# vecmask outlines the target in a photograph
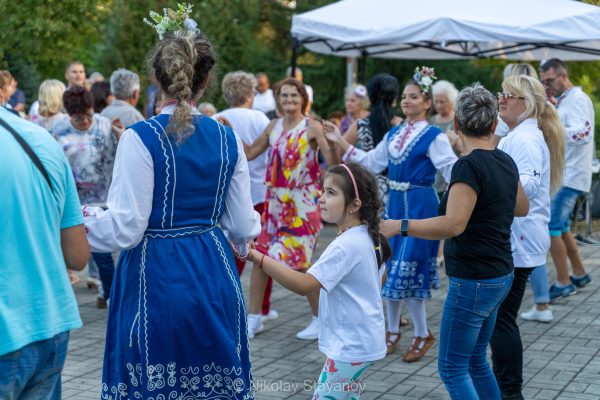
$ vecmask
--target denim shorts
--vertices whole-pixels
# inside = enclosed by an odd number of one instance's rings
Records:
[[[550,235],[555,237],[560,236],[564,233],[569,232],[570,228],[570,221],[572,213],[578,197],[584,192],[567,187],[563,187],[553,196],[551,203],[551,216],[549,224]]]
[[[0,400],[61,400],[61,374],[67,354],[68,347],[69,331],[60,333],[49,339],[31,343],[13,352],[0,356]]]

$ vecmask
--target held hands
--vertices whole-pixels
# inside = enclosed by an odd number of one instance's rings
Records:
[[[331,142],[336,144],[340,143],[343,139],[341,133],[336,125],[332,123],[329,121],[323,121],[323,131],[327,140]]]
[[[398,235],[400,232],[400,221],[398,220],[381,220],[379,224],[380,232],[387,238],[389,238]]]
[[[118,117],[115,117],[111,122],[111,127],[114,134],[118,142],[125,129],[122,123]]]

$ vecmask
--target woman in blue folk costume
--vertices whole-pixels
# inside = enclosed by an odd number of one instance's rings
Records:
[[[413,79],[405,85],[401,99],[401,108],[406,117],[402,123],[393,127],[375,149],[366,153],[348,144],[335,129],[330,129],[326,136],[340,147],[344,153],[343,160],[360,163],[375,174],[388,168],[389,197],[385,212],[385,218],[425,218],[436,216],[439,201],[433,186],[437,169],[449,181],[451,169],[457,159],[446,136],[438,127],[428,124],[427,117],[432,106],[431,86],[435,77],[433,68],[416,68]],[[424,300],[431,297],[431,288],[438,288],[438,279],[436,261],[438,241],[396,236],[390,239],[392,250],[392,260],[387,263],[387,277],[381,293],[386,301],[388,326],[386,337],[388,354],[394,351],[400,339],[400,325],[402,304],[406,301],[414,326],[414,337],[409,348],[402,359],[407,362],[419,361],[433,344],[434,338],[427,326]]]
[[[242,257],[248,254],[247,242],[260,233],[260,220],[252,205],[248,169],[242,143],[230,129],[195,111],[195,101],[203,93],[215,62],[212,45],[200,32],[184,21],[191,7],[184,6],[164,32],[159,30],[164,36],[151,53],[150,62],[165,99],[160,115],[133,125],[125,131],[118,146],[113,179],[108,198],[108,210],[87,209],[86,224],[92,249],[108,252],[123,248],[117,268],[109,308],[101,399],[253,399],[245,310],[241,287],[230,242]]]

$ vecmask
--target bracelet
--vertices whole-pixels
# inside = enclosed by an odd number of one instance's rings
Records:
[[[259,264],[259,269],[263,270],[261,269],[263,269],[263,262],[266,254],[263,253]]]

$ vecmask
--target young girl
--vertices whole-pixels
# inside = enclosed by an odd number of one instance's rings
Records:
[[[323,370],[317,382],[313,399],[344,398],[349,395],[357,400],[364,388],[364,373],[375,361],[386,357],[386,347],[384,337],[385,327],[380,289],[380,266],[391,254],[388,242],[379,232],[379,219],[381,204],[375,179],[367,170],[354,164],[329,167],[323,181],[323,194],[318,201],[323,221],[336,224],[339,229],[338,236],[327,248],[316,263],[305,274],[288,268],[266,255],[252,249],[248,258],[263,271],[289,290],[301,295],[306,295],[320,289],[319,314],[319,348],[327,357]]]

